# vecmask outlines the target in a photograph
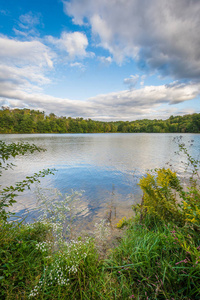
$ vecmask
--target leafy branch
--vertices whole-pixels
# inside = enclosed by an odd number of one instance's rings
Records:
[[[6,161],[12,157],[14,158],[18,155],[23,155],[28,152],[31,153],[35,152],[36,151],[40,152],[43,151],[43,152],[47,150],[32,144],[32,145],[28,143],[12,143],[8,144],[5,142],[1,140],[0,141],[0,177],[2,173],[2,169],[6,170],[15,166],[13,163],[6,163],[8,162]]]
[[[18,193],[23,192],[26,188],[29,189],[34,182],[40,182],[39,178],[45,177],[45,176],[50,174],[54,174],[55,169],[47,169],[36,173],[32,176],[26,176],[26,179],[20,182],[17,182],[13,187],[12,185],[4,188],[0,191],[0,219],[7,220],[9,214],[6,210],[6,208],[12,205],[16,202],[15,197],[18,196]],[[16,165],[7,162],[10,158],[14,158],[19,155],[23,155],[26,153],[32,153],[36,151],[40,152],[41,151],[46,151],[46,150],[33,144],[25,143],[12,143],[8,144],[4,141],[0,141],[0,176],[2,176],[2,170],[8,170],[10,167],[11,169]]]

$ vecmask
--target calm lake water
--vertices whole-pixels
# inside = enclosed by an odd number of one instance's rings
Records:
[[[0,135],[0,139],[9,142],[26,142],[33,143],[46,149],[46,152],[35,153],[17,157],[14,162],[17,166],[12,170],[5,171],[1,179],[2,186],[10,185],[18,181],[23,180],[26,176],[47,168],[55,168],[58,172],[41,180],[41,186],[44,191],[47,188],[56,188],[63,193],[71,193],[71,189],[78,191],[85,190],[81,199],[81,206],[84,210],[83,218],[86,225],[106,216],[111,206],[115,212],[116,222],[123,216],[129,216],[132,214],[131,205],[141,200],[141,191],[137,184],[147,169],[152,169],[172,164],[178,172],[180,176],[185,177],[184,168],[182,162],[185,158],[181,155],[175,155],[174,152],[178,150],[178,146],[173,140],[181,134],[152,134],[140,133],[132,134],[114,133],[112,134],[34,134]],[[17,198],[17,203],[12,208],[19,216],[28,211],[29,215],[28,220],[37,218],[37,202],[35,194],[35,188],[33,187],[30,192],[27,192]],[[194,157],[199,158],[200,148],[200,134],[182,134],[182,140],[188,147],[191,143],[194,145],[189,148],[190,154]]]

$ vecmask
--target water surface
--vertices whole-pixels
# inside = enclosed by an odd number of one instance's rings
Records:
[[[144,175],[147,169],[152,169],[172,164],[182,177],[184,177],[184,168],[181,162],[185,158],[181,155],[176,155],[173,153],[179,149],[174,140],[179,134],[113,133],[111,134],[22,134],[0,135],[0,139],[9,142],[28,142],[47,149],[47,151],[18,157],[14,160],[16,167],[12,170],[5,171],[1,179],[2,185],[5,186],[21,180],[26,176],[47,168],[56,168],[55,176],[51,175],[41,180],[41,185],[43,189],[48,188],[57,188],[63,193],[71,193],[71,190],[84,191],[81,201],[81,205],[84,209],[84,219],[86,223],[93,221],[106,216],[111,206],[116,214],[116,220],[120,219],[124,215],[128,216],[132,214],[131,205],[141,200],[141,192],[138,186],[139,179]],[[12,209],[20,215],[29,210],[29,220],[37,217],[38,212],[33,209],[38,206],[33,187],[31,192],[27,192],[17,198],[17,202]],[[193,144],[189,151],[195,157],[199,157],[200,141],[200,134],[182,134],[182,141],[188,145]]]

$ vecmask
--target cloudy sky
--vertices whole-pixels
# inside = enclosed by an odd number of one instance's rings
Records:
[[[16,108],[25,108],[38,109],[48,113],[52,112],[60,116],[65,116],[89,118],[96,120],[132,120],[146,118],[150,119],[159,118],[165,119],[172,115],[181,115],[200,111],[200,0],[68,0],[36,0],[32,1],[22,0],[1,0],[0,11],[0,105]]]

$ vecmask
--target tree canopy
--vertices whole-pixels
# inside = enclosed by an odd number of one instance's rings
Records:
[[[115,132],[132,133],[136,132],[159,133],[200,133],[200,114],[196,113],[182,116],[171,116],[168,120],[155,119],[153,120],[145,119],[133,121],[121,121],[109,122],[97,121],[89,119],[65,117],[59,117],[52,113],[45,115],[45,113],[37,110],[23,109],[11,109],[3,107],[0,111],[0,133],[94,133]]]

